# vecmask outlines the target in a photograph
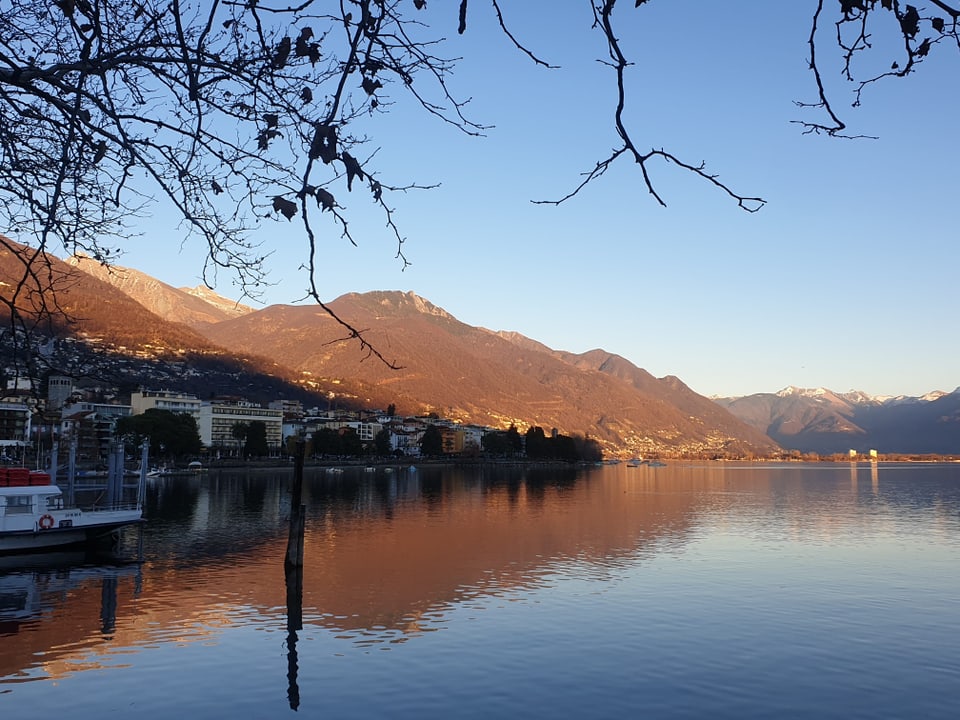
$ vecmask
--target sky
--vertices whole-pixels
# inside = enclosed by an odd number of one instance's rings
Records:
[[[451,82],[454,92],[471,97],[470,117],[493,127],[482,138],[468,137],[401,101],[374,127],[379,173],[388,183],[440,183],[438,188],[391,197],[411,265],[403,270],[394,242],[368,197],[355,191],[350,197],[357,248],[326,227],[319,285],[326,301],[348,292],[411,290],[470,325],[518,332],[556,349],[579,352],[602,347],[659,376],[675,375],[701,395],[736,396],[797,386],[886,395],[916,395],[960,387],[960,335],[957,331],[957,191],[960,52],[938,46],[915,75],[871,87],[857,109],[835,58],[824,58],[825,79],[851,132],[879,137],[854,141],[804,134],[794,121],[812,116],[794,103],[816,98],[806,43],[815,3],[753,0],[736,3],[679,0],[618,8],[622,42],[632,61],[626,119],[641,148],[664,148],[690,163],[702,162],[736,191],[768,200],[762,211],[750,215],[702,180],[664,163],[649,166],[665,209],[647,193],[638,167],[625,161],[560,207],[530,201],[563,197],[617,144],[612,119],[616,96],[613,72],[596,60],[605,54],[585,3],[503,2],[505,18],[515,35],[560,69],[535,67],[497,32],[488,3],[473,3],[467,34],[457,36],[455,10],[423,17],[446,24],[447,55],[464,57]],[[178,287],[199,284],[204,247],[182,241],[181,230],[162,209],[142,221],[119,262]],[[266,224],[255,237],[271,255],[267,263],[271,284],[252,306],[302,301],[304,247],[292,224],[282,220]],[[228,297],[239,297],[231,278],[221,272],[215,290]],[[888,63],[894,52],[881,46],[877,62]]]

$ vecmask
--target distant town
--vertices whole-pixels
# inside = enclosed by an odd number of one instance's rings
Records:
[[[381,410],[364,410],[305,408],[300,401],[278,400],[265,405],[237,397],[222,397],[205,400],[181,391],[139,389],[131,393],[128,402],[96,402],[68,376],[50,375],[44,398],[7,396],[0,405],[0,461],[46,468],[54,451],[61,463],[69,447],[79,467],[105,469],[114,446],[124,443],[127,458],[139,458],[138,448],[148,440],[151,462],[170,464],[200,461],[207,464],[233,460],[259,460],[292,456],[300,443],[307,457],[353,458],[495,457],[524,457],[528,459],[595,462],[603,459],[599,445],[587,438],[562,436],[557,430],[528,427],[522,435],[514,425],[506,430],[476,425],[465,425],[433,414],[413,417],[398,416],[393,405]]]
[[[103,470],[119,444],[130,462],[141,462],[141,447],[148,446],[150,463],[172,468],[193,463],[208,465],[287,459],[301,451],[311,460],[334,460],[457,459],[497,458],[595,463],[604,460],[600,445],[588,437],[564,435],[555,429],[532,425],[521,430],[512,424],[508,429],[466,424],[436,415],[402,416],[392,407],[366,410],[309,408],[294,400],[276,400],[265,405],[238,397],[220,397],[203,400],[193,394],[178,391],[142,389],[130,393],[128,402],[95,400],[93,391],[78,388],[70,376],[50,375],[41,394],[9,391],[0,404],[0,459],[2,463],[41,468],[51,467],[54,453],[60,466],[69,452],[78,469]],[[739,458],[715,457],[700,459],[785,460],[803,461],[952,460],[952,456],[881,456],[876,450],[852,451],[827,456],[788,450],[765,458],[751,455]]]

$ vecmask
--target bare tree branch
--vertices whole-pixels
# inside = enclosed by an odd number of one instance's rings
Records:
[[[208,251],[202,275],[207,283],[220,270],[234,274],[245,296],[255,297],[268,280],[263,266],[272,249],[258,240],[271,223],[297,229],[307,275],[305,293],[335,317],[323,299],[323,257],[329,242],[359,242],[350,223],[356,212],[368,212],[371,199],[396,247],[401,270],[409,265],[393,199],[407,192],[436,186],[386,178],[377,166],[377,147],[364,133],[389,119],[389,107],[403,99],[468,136],[482,136],[489,127],[470,117],[469,99],[453,91],[452,74],[460,58],[445,56],[445,28],[467,31],[467,0],[441,6],[444,28],[432,30],[426,0],[216,0],[190,4],[179,0],[139,0],[135,2],[6,0],[0,7],[0,231],[32,248],[18,277],[2,290],[0,300],[25,328],[28,316],[57,312],[56,302],[42,297],[55,286],[45,274],[47,252],[84,253],[102,263],[113,263],[126,242],[131,224],[159,202],[172,209],[184,241],[198,239]],[[827,67],[839,65],[837,77],[852,82],[854,107],[880,81],[910,76],[942,48],[960,48],[960,6],[950,0],[931,0],[929,9],[893,0],[840,0],[832,5],[816,0],[807,45],[816,101],[799,104],[803,132],[855,138],[839,112]],[[645,12],[643,0],[616,16],[617,0],[589,0],[594,24],[584,30],[600,38],[611,78],[614,143],[571,191],[551,204],[568,202],[626,156],[639,168],[643,188],[660,205],[667,204],[653,173],[665,164],[693,174],[752,214],[764,205],[764,199],[739,192],[699,162],[691,162],[653,142],[641,142],[628,121],[629,81],[644,77],[630,62],[616,31]],[[502,0],[490,0],[496,27],[525,61],[555,71],[507,21]],[[861,59],[877,57],[878,50],[897,54],[891,61],[863,72]],[[364,350],[387,362],[350,324],[336,318]]]
[[[843,77],[855,84],[852,106],[859,107],[867,88],[885,79],[907,77],[928,57],[935,46],[950,41],[960,50],[959,9],[939,0],[933,0],[933,4],[950,17],[949,21],[935,15],[923,15],[917,7],[894,0],[840,0],[840,16],[834,24],[835,34],[833,43],[841,52]],[[822,44],[821,17],[824,11],[824,0],[818,0],[811,22],[811,28],[807,43],[809,48],[809,66],[816,83],[818,100],[812,103],[796,102],[797,107],[824,111],[830,122],[801,120],[793,121],[802,126],[804,134],[823,133],[833,137],[876,139],[868,135],[850,135],[845,133],[847,126],[834,110],[824,82],[817,50]],[[878,31],[881,36],[900,42],[903,53],[892,61],[887,71],[862,77],[855,67],[857,60],[866,53],[877,53],[874,38]],[[929,29],[931,35],[921,34],[923,29]]]
[[[641,153],[633,139],[624,117],[627,103],[626,76],[630,64],[623,51],[614,26],[613,15],[617,0],[606,0],[601,4],[594,4],[594,26],[600,30],[606,43],[609,57],[607,63],[614,70],[616,78],[616,102],[614,112],[614,124],[621,143],[606,159],[599,161],[593,169],[583,174],[583,180],[570,192],[558,199],[533,201],[537,204],[561,204],[576,196],[589,184],[606,173],[615,161],[625,155],[630,156],[640,168],[644,184],[648,192],[662,206],[666,207],[666,202],[656,188],[650,173],[649,163],[653,159],[660,159],[684,169],[705,180],[737,202],[738,207],[750,213],[756,212],[767,202],[761,198],[742,195],[733,190],[716,176],[707,172],[705,163],[693,164],[680,160],[677,156],[662,149],[653,149]]]

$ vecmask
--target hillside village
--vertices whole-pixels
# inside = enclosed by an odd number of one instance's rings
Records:
[[[117,429],[123,420],[159,410],[192,419],[201,450],[191,459],[213,462],[231,459],[278,458],[293,454],[293,443],[300,439],[306,440],[308,455],[368,456],[418,458],[423,456],[477,457],[482,451],[519,454],[524,439],[531,445],[530,437],[547,440],[547,435],[538,428],[530,428],[526,439],[514,428],[507,432],[490,427],[463,424],[434,415],[411,417],[397,415],[394,408],[367,410],[305,408],[298,400],[277,400],[265,405],[237,397],[224,397],[202,400],[193,394],[178,391],[141,389],[131,393],[128,402],[91,400],[93,394],[77,388],[69,376],[51,375],[46,382],[46,395],[40,400],[9,393],[0,404],[0,461],[46,467],[52,447],[57,447],[61,458],[71,444],[79,466],[94,470],[106,467],[112,445],[119,441]],[[601,460],[602,454],[598,446],[579,437],[576,442],[551,429],[549,437],[563,452],[548,451],[541,441],[539,451],[527,454],[566,460]],[[150,449],[152,457],[165,462],[184,461],[162,447]],[[252,446],[248,440],[250,428],[259,428],[262,444]],[[517,438],[512,445],[504,438],[512,434]]]
[[[68,451],[74,453],[79,467],[94,470],[105,468],[117,437],[116,426],[155,410],[189,417],[196,445],[188,452],[171,452],[169,447],[152,447],[152,461],[169,465],[194,459],[205,463],[229,463],[255,458],[276,459],[293,455],[295,440],[304,439],[308,457],[420,458],[423,454],[451,458],[503,457],[595,461],[619,456],[588,436],[567,436],[555,429],[515,420],[510,430],[446,417],[436,412],[398,413],[391,403],[385,409],[358,409],[333,393],[304,395],[308,402],[290,396],[290,385],[275,377],[237,372],[235,367],[198,368],[194,361],[160,360],[146,347],[135,353],[121,353],[110,347],[102,357],[90,356],[90,340],[57,339],[57,364],[79,372],[80,381],[67,374],[50,374],[38,381],[20,377],[12,366],[6,368],[6,392],[0,399],[0,462],[42,468],[50,466],[50,452],[56,445],[61,465]],[[876,448],[847,449],[840,445],[826,453],[795,449],[762,453],[722,453],[697,443],[685,442],[657,452],[643,452],[644,457],[748,459],[759,458],[799,460],[877,458]],[[889,460],[925,453],[881,452]],[[209,389],[206,399],[183,388],[198,387]],[[946,403],[960,393],[934,397],[932,402]],[[126,434],[127,458],[137,454]],[[254,444],[249,428],[257,429],[262,440]],[[281,397],[270,401],[263,398],[275,390]],[[148,389],[147,382],[175,389]],[[252,398],[241,393],[249,388],[258,391]],[[65,356],[74,358],[69,366],[62,361]],[[137,387],[124,393],[122,387]],[[326,399],[326,407],[316,405]]]
[[[383,291],[343,296],[331,302],[330,310],[364,331],[370,345],[389,350],[391,364],[368,362],[362,346],[347,340],[325,312],[309,305],[224,309],[185,289],[173,288],[137,271],[121,268],[102,274],[90,262],[77,267],[50,257],[51,271],[58,277],[57,300],[64,313],[49,327],[13,331],[2,344],[7,382],[30,376],[38,397],[45,396],[44,378],[51,374],[73,377],[83,386],[100,385],[102,391],[82,398],[86,402],[132,405],[131,394],[140,389],[162,389],[191,394],[206,402],[225,397],[257,403],[268,410],[272,401],[300,401],[306,415],[348,409],[358,412],[352,423],[368,416],[365,410],[396,406],[404,418],[438,415],[457,427],[532,427],[595,440],[607,456],[625,458],[663,455],[695,457],[766,455],[779,449],[772,440],[672,377],[656,378],[624,359],[601,350],[572,354],[554,350],[514,333],[501,333],[465,324],[413,292]],[[0,254],[0,282],[16,282],[19,262],[15,244]]]

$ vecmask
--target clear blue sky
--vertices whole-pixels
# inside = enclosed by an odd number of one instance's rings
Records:
[[[958,265],[956,203],[960,149],[954,138],[960,111],[958,52],[942,46],[912,77],[869,89],[862,108],[853,109],[837,63],[825,64],[835,101],[852,130],[880,138],[854,141],[804,135],[791,121],[805,116],[793,101],[814,99],[814,81],[806,66],[811,2],[716,3],[703,0],[620,7],[621,38],[633,61],[628,122],[640,146],[664,148],[691,162],[703,162],[736,190],[769,200],[759,214],[747,214],[701,180],[664,164],[651,166],[665,209],[646,193],[637,167],[624,162],[563,207],[533,205],[529,200],[561,197],[617,143],[611,120],[615,91],[612,72],[595,61],[605,54],[585,3],[504,3],[505,16],[517,35],[562,70],[536,68],[495,32],[488,3],[474,3],[467,35],[455,35],[455,10],[434,8],[429,21],[447,23],[448,54],[465,56],[451,86],[462,96],[472,96],[472,119],[497,126],[483,138],[466,138],[423,113],[399,104],[375,126],[379,170],[386,183],[443,183],[439,189],[392,198],[412,265],[402,273],[393,242],[367,195],[353,191],[356,249],[329,226],[324,242],[322,289],[327,300],[351,291],[412,290],[469,324],[519,332],[555,348],[580,352],[599,347],[621,355],[657,376],[676,375],[702,395],[734,395],[776,391],[787,385],[909,395],[960,387],[960,335],[957,331]],[[181,238],[166,214],[158,211],[120,261],[176,286],[198,284],[203,247],[188,245],[172,255]],[[302,245],[292,223],[267,223],[257,237],[273,252],[268,264],[274,285],[263,293],[264,303],[292,303],[303,297]],[[237,298],[229,277],[220,275],[217,291]]]

